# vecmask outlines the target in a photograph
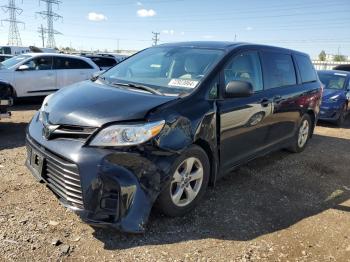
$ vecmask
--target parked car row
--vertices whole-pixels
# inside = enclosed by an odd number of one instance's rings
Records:
[[[71,84],[91,78],[97,72],[101,70],[106,70],[114,66],[124,58],[124,56],[117,57],[104,55],[90,55],[80,56],[52,53],[29,53],[13,57],[4,61],[0,65],[0,79],[8,82],[12,87],[15,98],[35,96],[43,96],[51,93]]]
[[[82,56],[89,58],[97,65],[98,65],[101,70],[107,70],[111,68],[125,59],[126,59],[126,56],[122,55],[118,55],[96,54],[82,54]]]
[[[319,71],[318,74],[320,79],[324,86],[323,96],[322,101],[320,113],[320,120],[323,120],[333,122],[340,126],[344,123],[346,117],[350,109],[350,72],[331,70],[326,71]]]
[[[0,64],[0,79],[8,82],[13,89],[15,97],[16,98],[35,96],[42,96],[50,94],[65,86],[81,81],[89,79],[94,73],[100,70],[98,66],[89,59],[84,57],[51,53],[30,53],[22,55],[16,56],[10,59],[6,60]]]

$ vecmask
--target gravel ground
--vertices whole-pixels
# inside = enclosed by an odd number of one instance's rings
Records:
[[[5,261],[128,261],[288,261],[350,261],[350,118],[342,129],[328,124],[318,125],[314,136],[306,150],[300,154],[293,154],[283,151],[279,151],[245,165],[231,175],[220,180],[215,188],[208,191],[204,201],[195,211],[182,218],[166,218],[153,210],[147,231],[144,235],[128,235],[101,229],[96,230],[80,221],[75,214],[65,209],[45,186],[37,182],[24,166],[25,156],[24,137],[25,127],[39,105],[24,104],[13,108],[13,119],[0,121],[0,260]]]

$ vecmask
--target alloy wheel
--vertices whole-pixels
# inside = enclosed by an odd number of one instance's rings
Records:
[[[203,166],[201,162],[198,158],[193,157],[189,157],[182,162],[177,168],[173,176],[173,179],[171,183],[170,190],[170,194],[172,202],[177,206],[182,207],[189,205],[197,196],[201,188],[203,181],[203,177],[204,173]]]
[[[305,119],[302,123],[299,130],[298,141],[298,145],[301,149],[305,145],[308,139],[309,135],[309,130],[310,128],[308,120]]]

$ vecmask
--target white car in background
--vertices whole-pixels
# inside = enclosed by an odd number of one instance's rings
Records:
[[[93,74],[99,71],[99,67],[88,58],[78,56],[61,54],[47,53],[29,53],[17,56],[16,56],[0,63],[0,80],[3,80],[11,84],[17,98],[35,96],[45,96],[65,86],[91,78]]]

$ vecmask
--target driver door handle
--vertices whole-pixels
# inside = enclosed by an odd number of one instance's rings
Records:
[[[267,107],[270,103],[270,100],[267,98],[263,98],[260,102],[260,103],[263,107]]]
[[[283,99],[282,96],[278,95],[277,95],[273,97],[273,101],[276,103],[280,103]]]

